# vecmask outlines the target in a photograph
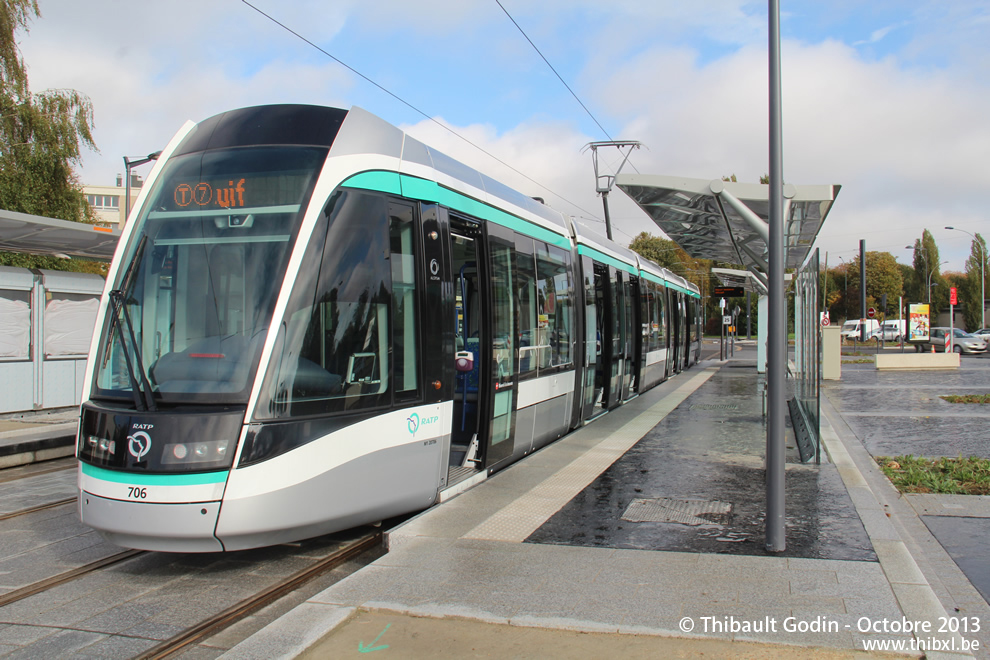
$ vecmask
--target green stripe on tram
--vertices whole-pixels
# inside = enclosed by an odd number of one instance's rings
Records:
[[[340,185],[393,194],[416,200],[441,204],[452,210],[491,222],[565,249],[570,249],[569,238],[534,223],[442,186],[432,181],[393,172],[371,171],[351,176]]]
[[[225,482],[228,475],[227,471],[185,474],[181,473],[165,474],[148,474],[133,472],[125,472],[109,470],[90,465],[85,463],[81,463],[82,472],[87,476],[105,481],[117,483],[147,486],[182,486],[215,484]]]

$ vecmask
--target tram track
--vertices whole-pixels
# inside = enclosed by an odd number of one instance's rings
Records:
[[[12,512],[0,514],[0,521],[6,520],[20,516],[26,515],[76,502],[78,497],[73,497],[61,499]]]
[[[211,637],[244,618],[300,588],[308,582],[381,544],[383,534],[379,529],[347,544],[311,565],[293,574],[282,581],[254,595],[243,600],[137,656],[136,660],[157,660],[170,657],[196,643]]]
[[[0,608],[69,582],[96,571],[113,565],[139,555],[145,554],[145,551],[137,550],[127,550],[55,575],[39,581],[0,595]]]

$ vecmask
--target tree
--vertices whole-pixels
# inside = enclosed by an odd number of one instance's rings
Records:
[[[972,242],[971,253],[965,264],[966,278],[959,292],[960,302],[963,308],[965,325],[969,331],[983,328],[981,323],[985,322],[982,313],[982,306],[986,303],[980,297],[986,295],[988,281],[984,281],[981,289],[981,277],[986,278],[990,273],[990,262],[988,258],[986,241],[980,234],[975,233],[976,240]]]
[[[921,239],[915,240],[913,264],[916,276],[912,293],[917,298],[917,302],[930,302],[932,306],[932,314],[948,306],[949,294],[945,279],[940,276],[941,262],[937,245],[931,233],[925,228]],[[925,291],[932,283],[930,294]]]
[[[16,35],[19,30],[27,31],[29,20],[41,16],[36,0],[0,0],[0,208],[8,210],[72,221],[95,222],[97,217],[87,202],[73,168],[81,163],[82,147],[96,149],[92,134],[93,110],[90,100],[78,91],[63,89],[31,93],[26,68],[17,45]],[[45,266],[66,266],[70,261],[46,259]],[[0,253],[0,263],[12,263],[18,259]]]
[[[885,317],[891,311],[896,317],[897,298],[903,294],[903,281],[901,271],[894,256],[888,252],[868,252],[866,254],[866,298],[867,306],[876,308]],[[856,274],[855,281],[855,293],[857,301],[859,294],[859,283],[860,261],[858,255],[850,265],[851,272]],[[887,309],[881,309],[881,303],[884,293],[887,298]]]

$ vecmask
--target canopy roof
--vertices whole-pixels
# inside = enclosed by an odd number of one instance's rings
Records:
[[[748,270],[766,276],[768,248],[769,186],[764,185],[657,175],[621,174],[616,177],[616,184],[646,212],[671,240],[675,241],[692,257],[741,264]],[[784,185],[784,255],[786,268],[798,268],[806,258],[841,187],[837,185]]]
[[[4,210],[0,210],[0,250],[5,251],[65,257],[76,257],[110,261],[112,257],[120,234],[119,230],[82,223],[66,221]]]

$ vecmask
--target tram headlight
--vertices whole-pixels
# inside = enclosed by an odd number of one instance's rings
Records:
[[[191,469],[201,469],[211,467],[226,467],[229,462],[228,451],[232,445],[228,439],[212,441],[198,441],[185,443],[167,444],[163,449],[162,464],[177,467],[187,467]]]

